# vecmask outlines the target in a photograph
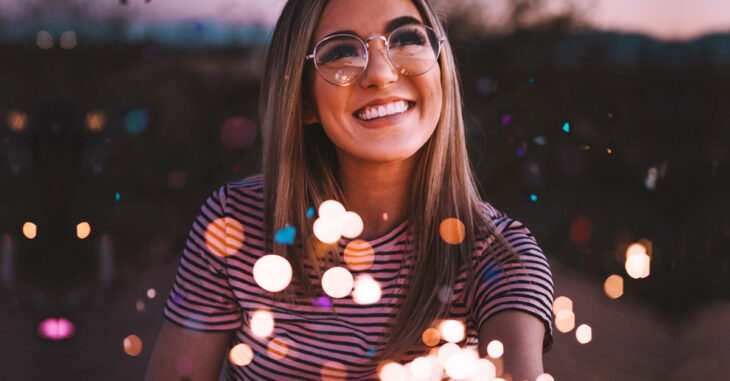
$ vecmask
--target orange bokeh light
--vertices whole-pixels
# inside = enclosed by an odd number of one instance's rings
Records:
[[[8,112],[7,119],[7,123],[11,131],[18,132],[24,130],[27,124],[27,115],[23,112],[16,111]]]
[[[442,239],[449,244],[453,245],[457,245],[461,243],[465,238],[465,226],[461,220],[454,218],[448,218],[443,220],[440,224],[439,228],[439,232]]]
[[[94,111],[86,114],[85,119],[88,130],[95,132],[102,130],[106,123],[106,118],[105,114],[101,111]]]
[[[24,236],[29,239],[34,239],[37,235],[37,225],[31,222],[25,222],[22,227],[22,231]]]
[[[346,379],[348,374],[346,367],[342,364],[338,362],[334,361],[326,361],[322,366],[320,373],[322,381],[341,381]]]
[[[251,363],[253,359],[253,351],[249,345],[241,343],[234,346],[229,352],[229,358],[232,363],[237,366],[243,366],[247,365]]]
[[[125,353],[130,356],[134,357],[140,354],[142,350],[142,340],[136,335],[130,335],[125,337],[123,341],[123,348]]]
[[[422,335],[422,339],[425,345],[432,347],[436,345],[440,342],[441,337],[440,334],[438,330],[434,328],[429,328],[424,331]]]
[[[267,351],[270,357],[277,359],[281,359],[285,358],[288,352],[289,346],[286,339],[278,338],[273,338],[267,346]]]
[[[348,244],[344,250],[344,261],[349,268],[355,271],[364,271],[371,267],[374,262],[375,256],[375,252],[371,245],[366,241],[357,239],[359,240],[354,240]]]
[[[236,254],[243,245],[245,235],[243,226],[240,222],[233,218],[228,217],[224,217],[213,220],[206,228],[205,235],[206,245],[210,252],[215,255],[221,257],[225,257]]]
[[[76,228],[76,232],[77,236],[79,239],[83,239],[87,238],[90,234],[91,230],[90,224],[87,222],[82,222],[77,224]]]
[[[556,314],[555,321],[555,326],[557,330],[563,333],[566,333],[572,330],[575,326],[575,315],[572,310],[563,309]]]
[[[563,310],[567,310],[572,311],[573,309],[573,301],[569,298],[564,296],[560,296],[556,298],[555,299],[553,303],[553,313],[557,316],[559,312]]]
[[[612,274],[605,280],[604,285],[604,291],[607,296],[611,299],[617,299],[623,295],[623,279],[620,275]]]

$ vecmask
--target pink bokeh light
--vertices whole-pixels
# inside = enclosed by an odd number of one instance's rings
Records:
[[[38,332],[41,337],[52,340],[60,340],[67,339],[73,336],[75,328],[72,322],[65,318],[59,317],[61,318],[48,318],[39,323]]]

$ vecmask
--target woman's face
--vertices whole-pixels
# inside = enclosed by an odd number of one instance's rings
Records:
[[[387,58],[384,41],[375,38],[369,42],[369,61],[366,69],[356,81],[348,86],[338,86],[327,83],[318,73],[313,73],[312,93],[316,107],[317,117],[329,139],[334,143],[341,159],[375,162],[398,161],[412,157],[430,138],[439,120],[442,104],[441,72],[438,63],[421,75],[409,76],[398,73]],[[314,34],[314,44],[325,36],[336,32],[351,31],[364,40],[373,35],[382,35],[387,37],[392,28],[387,25],[399,18],[402,23],[409,23],[405,16],[424,23],[415,5],[410,0],[332,0],[326,7]],[[402,110],[404,100],[411,107],[399,114],[366,120],[362,118],[364,112],[375,107],[395,102],[396,111]],[[314,70],[313,64],[308,70]]]

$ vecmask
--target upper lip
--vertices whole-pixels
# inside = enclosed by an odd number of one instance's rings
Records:
[[[393,102],[400,101],[413,102],[409,100],[402,97],[393,96],[391,97],[381,98],[377,98],[372,100],[366,104],[356,110],[356,114],[357,113],[368,107],[376,106],[381,105],[387,104]]]

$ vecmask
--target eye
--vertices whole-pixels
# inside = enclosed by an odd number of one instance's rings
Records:
[[[76,234],[79,239],[83,239],[87,238],[90,234],[91,230],[90,225],[88,222],[81,222],[76,225]]]
[[[359,42],[353,41],[347,41],[335,40],[333,41],[329,41],[319,48],[317,54],[317,61],[321,64],[325,64],[337,61],[345,58],[360,57],[362,48],[358,46]]]
[[[426,44],[427,39],[424,31],[419,28],[413,28],[402,31],[400,31],[391,37],[390,46],[394,48],[403,46],[412,45],[416,45],[421,46]]]

